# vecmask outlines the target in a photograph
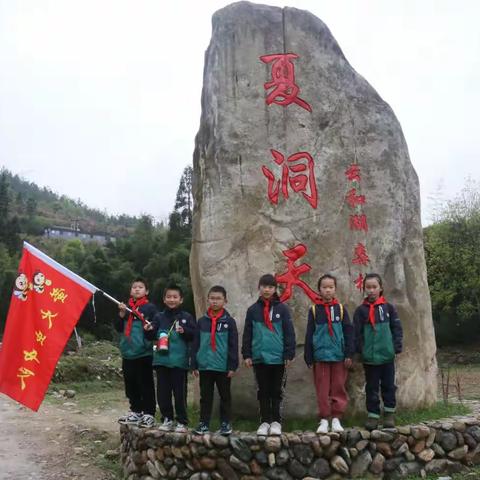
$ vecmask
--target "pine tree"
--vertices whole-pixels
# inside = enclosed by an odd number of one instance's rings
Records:
[[[187,166],[184,170],[180,182],[176,197],[175,210],[180,213],[180,215],[182,226],[189,228],[191,227],[192,219],[193,200],[192,193],[192,178],[193,170],[191,166]]]
[[[24,200],[23,195],[21,192],[17,192],[15,199],[15,205],[16,211],[20,214],[24,213],[25,208],[25,204]]]
[[[27,199],[26,210],[27,215],[30,220],[36,215],[36,211],[37,205],[35,200],[31,197]]]
[[[187,166],[184,170],[178,187],[174,209],[169,218],[169,242],[178,242],[191,237],[192,215],[193,207],[192,180],[193,170],[191,166]]]
[[[2,171],[0,178],[0,242],[4,243],[12,255],[19,247],[21,242],[18,234],[20,231],[20,224],[17,216],[11,218],[10,205],[9,177],[7,171]]]
[[[153,222],[151,217],[147,215],[143,215],[139,220],[132,236],[132,257],[131,259],[136,271],[142,274],[143,269],[147,264],[153,252],[154,230]]]

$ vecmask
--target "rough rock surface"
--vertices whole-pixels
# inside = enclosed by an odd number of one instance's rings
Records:
[[[228,292],[230,312],[236,317],[241,333],[247,307],[257,299],[257,280],[262,273],[286,271],[286,259],[282,252],[300,243],[307,247],[307,252],[295,264],[309,263],[313,269],[300,277],[314,289],[320,274],[331,272],[338,277],[338,296],[352,315],[363,296],[353,283],[359,272],[376,271],[384,277],[385,297],[398,307],[405,334],[404,353],[396,362],[399,406],[416,407],[434,402],[436,398],[436,351],[423,249],[418,182],[399,123],[390,107],[350,65],[326,25],[308,12],[291,8],[281,8],[238,2],[220,10],[213,16],[213,34],[205,59],[201,122],[194,155],[194,209],[191,272],[197,312],[205,311],[207,290],[214,284],[224,284]],[[293,313],[298,343],[297,360],[290,369],[286,395],[286,415],[313,415],[316,409],[313,385],[302,358],[302,347],[310,299],[295,285],[289,304]],[[287,157],[299,152],[308,152],[314,160],[315,181],[318,191],[318,205],[315,209],[301,193],[288,186],[288,199],[280,192],[276,206],[267,198],[267,177],[261,172],[264,165],[279,179],[283,170],[273,161],[272,148]],[[294,102],[287,106],[265,103],[268,92],[263,85],[272,80],[272,63],[264,64],[259,57],[278,53],[294,53],[295,83],[300,89],[298,96],[311,106],[311,112]],[[368,232],[349,229],[350,215],[355,213],[344,200],[350,187],[344,172],[355,161],[361,168],[359,192],[367,198],[362,210],[368,221]],[[257,406],[252,371],[242,370],[232,383],[236,407]],[[350,380],[351,410],[363,409],[363,370],[359,365]],[[361,268],[352,263],[354,248],[359,242],[366,246],[371,263]]]

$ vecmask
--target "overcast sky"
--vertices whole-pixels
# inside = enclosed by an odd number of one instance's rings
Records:
[[[181,172],[191,162],[195,137],[199,124],[204,52],[211,36],[211,15],[229,2],[213,0],[192,1],[102,0],[0,0],[0,164],[30,180],[110,213],[150,214],[159,219],[165,218],[172,207]],[[409,146],[411,159],[420,179],[423,222],[428,222],[431,195],[441,186],[446,199],[461,189],[467,176],[480,180],[480,138],[478,117],[480,110],[480,2],[473,0],[397,0],[294,0],[286,5],[309,10],[327,24],[350,62],[392,107],[400,121]],[[285,2],[267,1],[269,5],[285,6]]]

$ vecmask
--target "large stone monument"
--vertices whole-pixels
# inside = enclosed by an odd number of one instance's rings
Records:
[[[205,57],[201,123],[194,155],[194,209],[191,272],[197,313],[205,311],[207,290],[214,284],[223,284],[228,292],[228,310],[236,317],[241,334],[247,307],[257,299],[257,281],[262,274],[275,271],[293,315],[297,338],[297,359],[289,369],[285,407],[285,414],[315,417],[316,411],[312,378],[303,361],[303,345],[308,307],[314,302],[317,278],[328,271],[338,278],[338,296],[351,314],[362,300],[361,281],[366,272],[377,272],[384,278],[386,299],[397,305],[404,328],[404,352],[396,359],[399,407],[417,407],[430,404],[436,400],[436,350],[423,249],[418,180],[411,163],[401,128],[391,108],[350,65],[326,25],[308,12],[291,8],[281,8],[238,2],[216,12],[213,18],[213,35]],[[254,415],[257,405],[252,371],[242,367],[233,382],[235,410]],[[358,364],[350,380],[351,410],[363,409],[363,372]]]

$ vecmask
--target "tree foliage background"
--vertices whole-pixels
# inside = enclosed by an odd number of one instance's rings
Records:
[[[65,215],[64,222],[68,227],[69,221],[85,215],[95,227],[113,225],[115,233],[121,233],[115,240],[103,246],[93,242],[83,243],[77,239],[67,241],[39,236],[36,227],[39,221],[37,203],[34,196],[29,196],[28,181],[22,184],[22,196],[28,202],[31,197],[29,210],[19,210],[15,204],[18,191],[14,190],[13,176],[4,171],[0,174],[0,293],[2,301],[0,305],[0,330],[3,330],[12,289],[21,253],[21,241],[25,239],[73,271],[120,300],[127,301],[132,280],[138,276],[144,277],[150,286],[150,300],[162,308],[162,292],[167,285],[173,283],[180,285],[185,291],[184,308],[194,313],[192,290],[189,277],[189,256],[191,240],[192,193],[191,186],[192,168],[187,166],[181,178],[174,208],[170,216],[168,226],[157,224],[147,215],[135,218],[125,216],[111,217],[90,209],[82,210],[82,203],[76,204],[74,211]],[[92,304],[88,305],[80,319],[79,328],[84,331],[88,331],[100,338],[112,338],[111,322],[117,311],[116,306],[97,294],[95,298],[95,315]],[[42,202],[42,210],[48,212],[53,200],[53,205],[62,198],[51,193],[49,201],[48,192]],[[94,211],[93,218],[88,216]],[[37,186],[33,191],[39,191]]]
[[[442,203],[437,207],[433,224],[424,229],[424,241],[428,279],[432,303],[432,310],[437,340],[439,346],[458,343],[471,343],[480,340],[480,185],[471,180],[467,180],[465,187],[459,195],[452,200]]]

